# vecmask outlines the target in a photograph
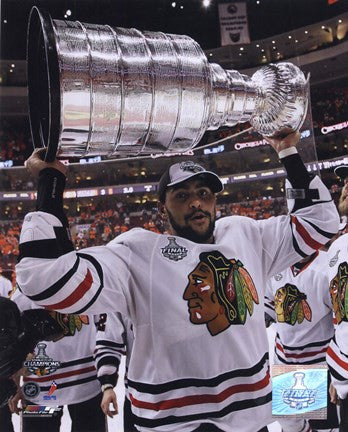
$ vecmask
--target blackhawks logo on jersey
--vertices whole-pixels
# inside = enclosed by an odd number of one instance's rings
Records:
[[[83,325],[89,325],[89,319],[87,315],[62,314],[52,311],[51,313],[54,319],[61,325],[64,330],[64,336],[74,336],[76,332],[81,330]]]
[[[344,262],[339,264],[337,273],[335,277],[331,280],[330,285],[330,293],[333,306],[334,313],[338,324],[343,321],[348,321],[348,262]]]
[[[259,304],[258,294],[251,276],[240,261],[235,259],[228,259],[221,253],[217,251],[204,252],[199,255],[200,262],[188,276],[189,281],[185,289],[183,297],[188,303],[191,324],[206,324],[209,332],[213,336],[218,334],[227,329],[230,325],[239,324],[245,324],[247,318],[247,314],[253,315],[254,303]]]
[[[274,304],[275,306],[275,311],[277,315],[277,321],[281,323],[286,323],[291,325],[295,325],[295,323],[301,324],[304,320],[311,321],[312,316],[312,312],[310,307],[307,301],[307,297],[304,293],[300,292],[296,286],[288,283],[276,291]]]

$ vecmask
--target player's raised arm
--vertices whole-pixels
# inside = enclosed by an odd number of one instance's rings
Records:
[[[326,244],[328,240],[337,233],[339,226],[339,216],[329,191],[318,176],[309,173],[295,147],[300,137],[299,133],[295,132],[282,139],[267,139],[277,153],[287,172],[286,189],[286,195],[289,212],[288,216],[281,216],[258,222],[261,232],[263,248],[263,258],[266,271],[270,277],[314,252]]]
[[[110,311],[120,311],[127,314],[126,298],[124,294],[127,289],[128,277],[128,262],[129,254],[127,248],[120,243],[111,247],[102,246],[75,251],[71,239],[67,219],[63,210],[63,194],[65,186],[67,168],[57,160],[52,163],[47,163],[42,160],[40,150],[35,150],[31,156],[26,162],[26,166],[32,176],[38,176],[38,189],[36,211],[26,215],[24,220],[20,237],[20,250],[18,263],[16,267],[18,287],[23,293],[36,303],[46,308],[66,313],[81,313],[86,312],[95,314]]]

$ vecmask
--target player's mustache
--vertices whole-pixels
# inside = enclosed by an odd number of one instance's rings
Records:
[[[187,221],[197,214],[203,214],[209,218],[211,218],[211,214],[209,212],[201,210],[197,209],[199,210],[196,210],[191,213],[190,214],[185,216],[185,221]]]

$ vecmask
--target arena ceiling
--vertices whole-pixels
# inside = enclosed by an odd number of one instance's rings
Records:
[[[35,5],[47,9],[54,19],[65,19],[124,27],[134,27],[140,30],[151,30],[171,33],[186,34],[194,38],[205,50],[213,49],[220,46],[220,37],[218,13],[218,3],[225,0],[205,0],[205,4],[211,3],[206,8],[203,4],[203,0],[1,0],[1,47],[0,58],[17,60],[25,58],[26,44],[26,30],[28,17],[31,7]],[[265,38],[331,18],[348,11],[348,0],[246,0],[249,19],[249,28],[251,41]]]

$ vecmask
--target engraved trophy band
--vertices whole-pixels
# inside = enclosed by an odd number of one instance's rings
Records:
[[[34,147],[46,147],[46,161],[53,161],[55,157],[71,158],[100,155],[111,158],[120,155],[152,154],[167,152],[184,152],[194,147],[206,131],[249,121],[256,131],[266,136],[272,136],[300,128],[304,120],[308,104],[308,81],[300,69],[291,63],[284,62],[265,66],[249,77],[234,70],[225,70],[217,64],[209,63],[201,48],[194,40],[187,36],[115,27],[52,19],[46,11],[33,7],[29,19],[27,48],[28,68],[28,87],[30,123]]]

